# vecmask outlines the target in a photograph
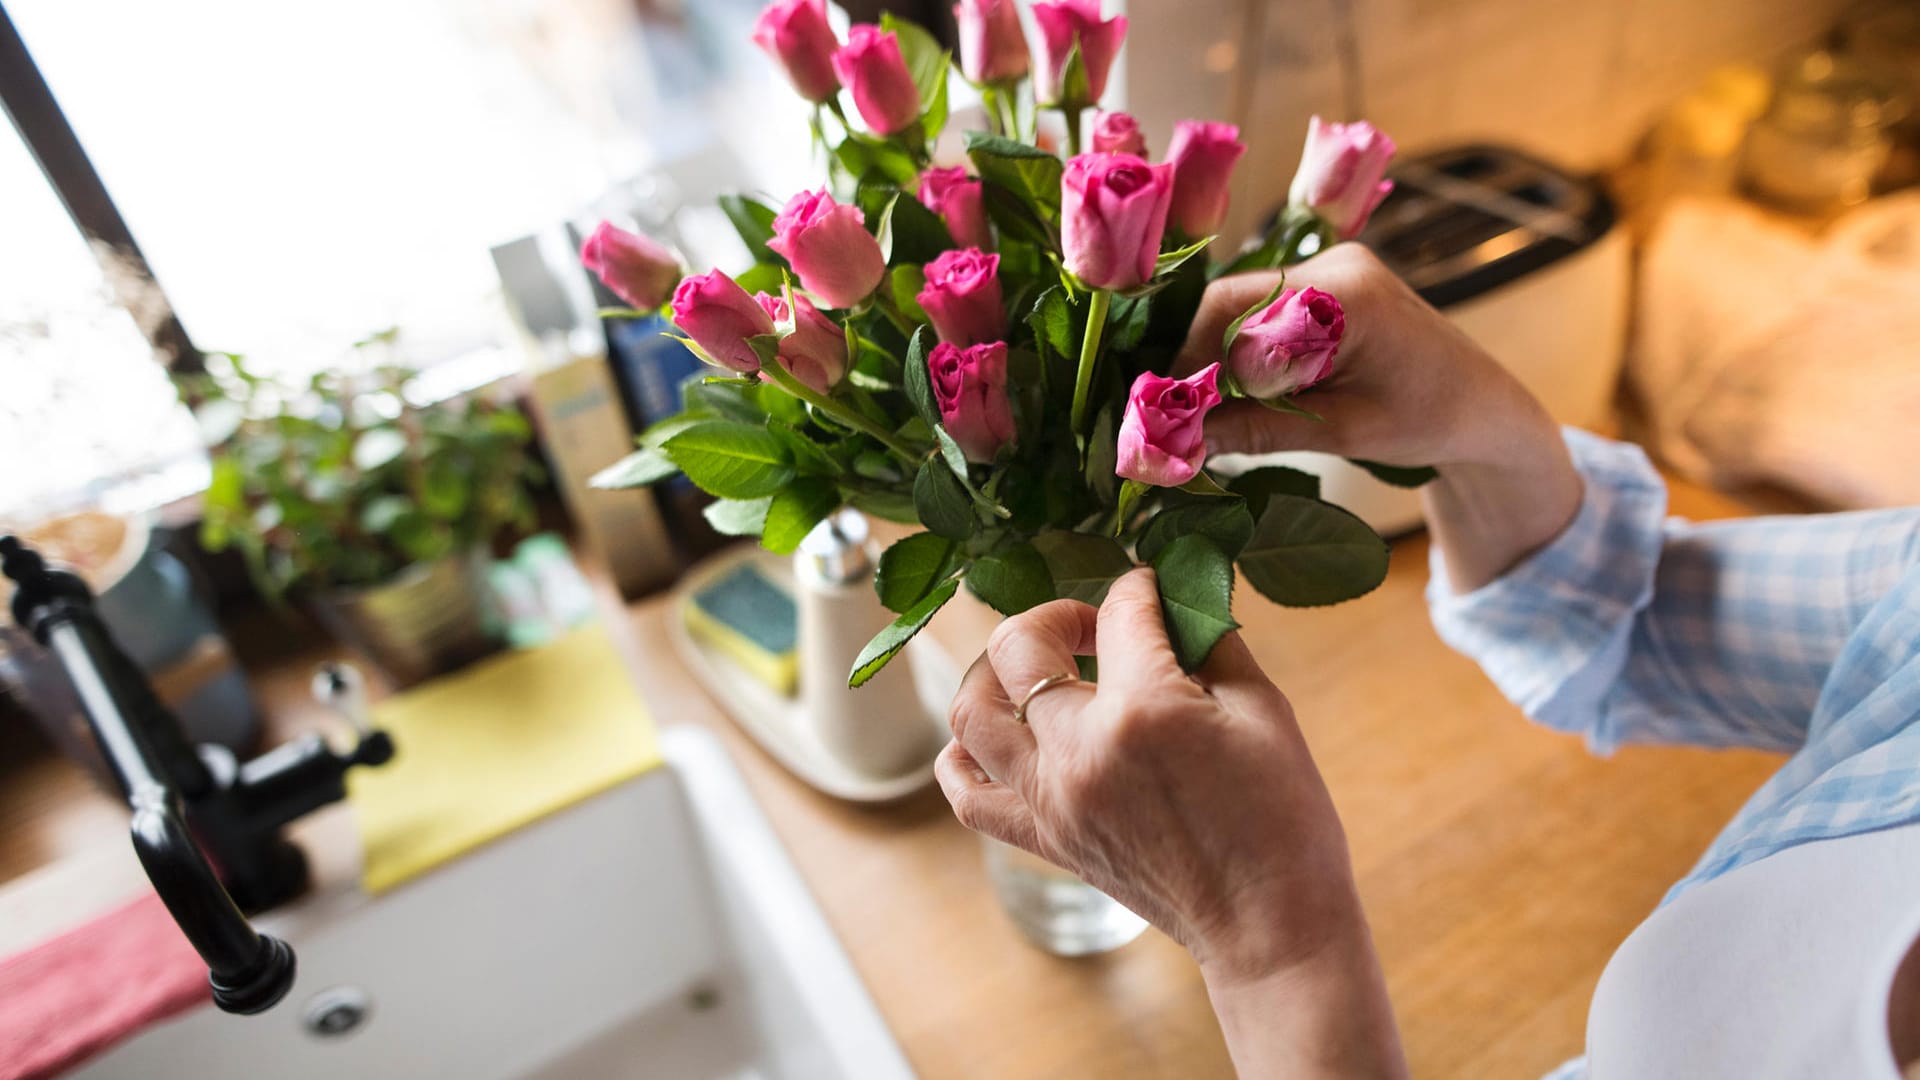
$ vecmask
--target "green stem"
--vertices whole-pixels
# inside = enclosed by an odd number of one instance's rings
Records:
[[[1087,432],[1086,416],[1091,380],[1097,361],[1112,293],[1104,288],[1092,291],[1077,370],[1071,415],[1072,428],[1079,435]]]
[[[889,294],[890,281],[884,280],[873,295],[874,305],[910,342],[917,329],[917,324],[902,312]]]
[[[1006,85],[999,96],[999,102],[1004,111],[1005,117],[1003,127],[1009,137],[1017,140],[1022,138],[1019,117],[1019,82],[1011,82]]]
[[[869,418],[848,406],[812,389],[776,363],[762,365],[761,372],[780,389],[816,407],[847,427],[872,437],[910,466],[918,464],[918,455]]]
[[[1068,154],[1069,159],[1080,155],[1082,110],[1076,105],[1068,103],[1061,107],[1066,130]]]
[[[982,88],[982,101],[992,135],[1008,136],[1004,121],[1004,111],[1001,104],[999,91],[992,84]]]
[[[824,104],[837,118],[843,129],[843,134],[850,135],[853,129],[836,95],[828,98]]]

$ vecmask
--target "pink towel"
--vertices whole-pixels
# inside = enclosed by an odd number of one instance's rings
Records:
[[[0,962],[0,1080],[39,1080],[68,1070],[156,1022],[210,1000],[207,969],[155,894],[150,891],[93,921]]]

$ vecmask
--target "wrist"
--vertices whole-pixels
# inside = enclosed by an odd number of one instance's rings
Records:
[[[1323,940],[1318,948],[1283,965],[1260,971],[1221,958],[1202,965],[1202,975],[1239,1074],[1246,1077],[1333,1078],[1367,1077],[1400,1078],[1407,1074],[1377,955],[1362,919],[1355,932],[1342,931]]]

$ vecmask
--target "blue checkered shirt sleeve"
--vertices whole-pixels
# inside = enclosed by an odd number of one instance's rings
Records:
[[[1476,660],[1503,692],[1538,723],[1584,736],[1599,753],[1632,742],[1758,747],[1789,752],[1803,745],[1835,660],[1872,608],[1920,561],[1920,512],[1911,509],[1693,524],[1666,517],[1666,485],[1638,448],[1568,428],[1564,436],[1587,486],[1583,505],[1572,524],[1557,539],[1496,581],[1466,595],[1453,595],[1438,546],[1433,550],[1429,602],[1437,630],[1451,646]]]

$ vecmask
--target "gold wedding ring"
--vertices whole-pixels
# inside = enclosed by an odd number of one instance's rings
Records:
[[[1077,674],[1070,672],[1063,672],[1042,678],[1029,689],[1014,710],[1013,717],[1015,722],[1024,725],[1028,724],[1026,714],[1030,704],[1036,697],[1047,690],[1069,683],[1079,681]]]

